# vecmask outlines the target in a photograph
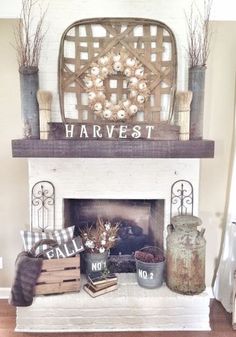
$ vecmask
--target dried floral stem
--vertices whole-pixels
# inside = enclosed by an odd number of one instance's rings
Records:
[[[96,227],[92,226],[91,227],[87,226],[85,229],[81,230],[81,236],[86,250],[90,252],[97,253],[101,253],[109,249],[114,246],[116,240],[117,234],[119,227],[119,225],[112,225],[112,224],[108,222],[104,222],[101,218],[98,218],[96,223]]]
[[[202,14],[196,5],[192,3],[189,15],[185,14],[187,24],[188,32],[188,47],[189,65],[190,67],[199,66],[205,66],[209,55],[209,49],[211,37],[211,32],[209,28],[210,14],[213,0],[204,0],[204,13]]]
[[[44,39],[46,32],[43,28],[44,21],[46,13],[46,9],[43,13],[39,5],[39,0],[22,0],[21,19],[15,28],[14,32],[16,45],[17,57],[19,67],[23,66],[28,67],[38,67],[42,47],[42,43]],[[33,22],[37,19],[33,16],[33,11],[37,4],[40,11],[40,15],[38,20],[36,24]]]

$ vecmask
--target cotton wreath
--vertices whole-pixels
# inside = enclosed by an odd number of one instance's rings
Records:
[[[111,52],[99,58],[97,62],[93,62],[88,70],[84,79],[85,86],[88,93],[89,106],[94,112],[94,114],[105,120],[116,121],[123,121],[129,119],[141,110],[150,93],[148,86],[148,82],[143,65],[135,58],[130,57],[125,51],[121,50],[120,53]],[[105,93],[104,80],[110,75],[118,73],[121,72],[125,75],[127,79],[128,97],[120,101],[116,104],[113,103],[106,98]]]

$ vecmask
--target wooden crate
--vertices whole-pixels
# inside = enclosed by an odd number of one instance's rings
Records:
[[[80,291],[80,256],[73,257],[60,259],[44,260],[42,266],[42,270],[35,287],[35,295],[42,295],[59,293],[72,292]]]

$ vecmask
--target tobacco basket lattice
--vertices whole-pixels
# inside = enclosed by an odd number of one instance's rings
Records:
[[[144,66],[149,81],[151,93],[150,97],[144,106],[143,111],[139,111],[137,115],[133,118],[133,123],[158,123],[161,121],[169,121],[170,114],[172,111],[176,85],[177,67],[176,45],[174,36],[171,30],[164,24],[155,20],[122,18],[104,18],[102,19],[90,19],[78,21],[67,28],[62,37],[60,47],[58,76],[60,107],[61,111],[62,121],[68,123],[80,122],[85,123],[91,123],[95,122],[97,118],[88,106],[88,96],[83,79],[87,70],[100,57],[111,51],[117,53],[123,48],[133,57],[139,60]],[[127,97],[127,79],[123,73],[109,76],[105,81],[105,93],[108,100],[112,99],[117,101]]]

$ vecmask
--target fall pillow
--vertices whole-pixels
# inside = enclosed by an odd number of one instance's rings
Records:
[[[49,239],[57,241],[59,245],[72,239],[73,237],[74,230],[74,226],[71,226],[60,230],[48,231],[44,232],[40,231],[33,231],[21,230],[20,232],[24,247],[24,250],[27,251],[31,249],[37,242],[43,239]],[[37,252],[41,251],[47,247],[43,247],[43,245]]]

